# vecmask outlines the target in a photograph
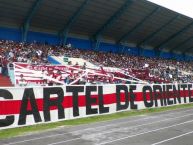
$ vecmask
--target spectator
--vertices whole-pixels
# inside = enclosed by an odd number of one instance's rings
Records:
[[[35,42],[33,43],[17,43],[12,41],[4,40],[0,40],[0,63],[3,76],[8,74],[7,69],[7,64],[10,62],[22,62],[26,63],[39,65],[48,63],[47,58],[48,55],[64,56],[64,55],[72,57],[80,57],[98,66],[118,68],[125,70],[128,69],[124,74],[128,74],[131,76],[141,79],[141,80],[154,81],[158,82],[159,79],[163,82],[174,81],[192,82],[192,75],[188,77],[188,74],[192,74],[193,70],[193,62],[186,62],[166,59],[158,58],[150,58],[146,57],[129,55],[117,54],[110,53],[98,52],[87,50],[71,49],[72,45],[70,44],[64,47],[58,46],[53,46],[46,44],[39,44]],[[73,75],[70,74],[69,78],[71,82],[76,79],[74,72]],[[103,78],[97,77],[98,81],[105,80],[105,81],[109,78]],[[87,67],[85,63],[81,68],[85,71]],[[120,76],[120,74],[112,74],[115,76]],[[125,75],[120,77],[130,78]],[[69,62],[69,66],[73,63]],[[150,72],[151,76],[147,76]],[[76,67],[79,67],[78,63]],[[92,82],[93,80],[89,81]]]
[[[7,57],[3,57],[1,64],[2,64],[2,70],[1,71],[3,76],[8,76],[8,67],[7,69],[8,62],[6,58]]]
[[[18,81],[19,86],[23,87],[21,86],[27,86],[27,82],[24,78],[22,73],[20,76],[19,83]]]

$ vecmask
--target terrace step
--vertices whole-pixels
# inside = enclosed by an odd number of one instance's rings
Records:
[[[2,76],[0,73],[0,87],[10,87],[14,85],[12,84],[10,78],[7,76]]]

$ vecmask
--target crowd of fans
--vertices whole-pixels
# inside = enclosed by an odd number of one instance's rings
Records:
[[[110,67],[114,67],[123,69],[127,73],[142,80],[146,80],[150,83],[159,83],[166,82],[170,83],[177,82],[184,83],[189,82],[193,82],[192,71],[193,73],[193,62],[178,61],[176,60],[157,58],[151,58],[139,56],[135,56],[124,54],[119,54],[102,52],[98,52],[90,50],[82,50],[71,47],[71,44],[64,47],[35,43],[37,42],[31,43],[21,43],[12,41],[4,40],[0,40],[0,70],[3,75],[8,75],[7,70],[7,66],[11,65],[13,61],[14,62],[23,62],[36,65],[41,64],[49,64],[47,59],[48,55],[62,56],[79,57],[84,59],[98,66]]]

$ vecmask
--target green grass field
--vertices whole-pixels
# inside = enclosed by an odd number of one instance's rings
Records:
[[[193,104],[185,104],[183,105],[177,105],[168,107],[156,108],[149,109],[139,110],[126,111],[112,114],[107,115],[103,115],[91,117],[84,118],[71,120],[62,121],[54,123],[39,124],[37,125],[30,126],[18,128],[9,129],[1,130],[0,133],[0,139],[10,138],[13,137],[26,134],[35,132],[44,131],[49,129],[53,129],[62,126],[73,126],[77,125],[86,124],[103,121],[106,121],[121,118],[132,116],[135,116],[145,114],[160,112],[171,110],[173,110],[183,108],[192,108],[193,106]]]

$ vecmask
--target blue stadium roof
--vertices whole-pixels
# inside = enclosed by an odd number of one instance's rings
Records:
[[[145,0],[0,0],[0,26],[20,28],[23,33],[23,40],[25,41],[28,30],[43,32],[49,32],[61,36],[64,42],[69,35],[81,35],[86,36],[97,42],[108,40],[121,44],[134,44],[139,47],[144,48],[152,48],[156,50],[161,50],[165,49],[172,52],[177,51],[184,53],[193,52],[193,19],[170,10]]]

